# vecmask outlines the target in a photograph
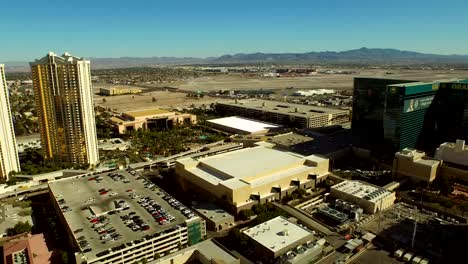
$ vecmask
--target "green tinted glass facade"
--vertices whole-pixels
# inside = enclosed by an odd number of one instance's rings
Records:
[[[189,245],[193,245],[201,241],[202,241],[203,237],[202,236],[202,225],[200,221],[196,221],[196,222],[187,223],[188,239],[188,241]]]
[[[432,84],[422,83],[416,83],[412,84],[404,84],[390,85],[386,88],[387,92],[385,103],[384,118],[384,139],[392,145],[392,151],[398,151],[407,148],[415,148],[417,144],[421,134],[427,109],[432,102],[433,97],[436,91],[433,88]]]
[[[422,147],[426,147],[429,151],[438,147],[441,143],[448,142],[453,142],[458,139],[463,139],[468,140],[468,87],[467,80],[461,80],[458,82],[454,82],[440,83],[439,88],[435,95],[431,106],[426,113],[422,136],[421,139]]]
[[[456,128],[465,122],[468,126],[468,116],[464,115],[466,107],[464,102],[468,102],[463,96],[468,96],[468,90],[465,95],[460,94],[463,89],[454,92],[447,89],[444,83],[435,82],[431,83],[419,83],[388,85],[387,91],[383,121],[384,125],[384,135],[385,141],[390,143],[393,147],[394,152],[407,148],[415,148],[423,150],[429,150],[448,140],[447,135],[455,134],[459,134],[458,139],[463,133],[456,133],[454,132],[464,130]],[[457,82],[463,82],[467,80],[461,80]]]
[[[358,144],[364,147],[371,146],[379,149],[384,137],[383,118],[385,106],[386,91],[387,85],[413,82],[415,81],[375,78],[355,78],[354,81],[353,107],[352,112],[352,131],[353,135],[359,142]]]

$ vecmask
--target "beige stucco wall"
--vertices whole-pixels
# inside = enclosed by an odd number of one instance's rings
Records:
[[[435,179],[437,175],[437,171],[440,165],[440,162],[436,162],[436,163],[432,165],[422,164],[407,157],[399,156],[397,155],[394,160],[394,166],[393,168],[396,176],[405,176],[413,178],[414,180],[418,180],[427,182],[431,182]]]
[[[314,174],[321,176],[328,174],[328,159],[323,159],[315,161],[307,160],[305,163],[311,166],[309,169],[292,174],[273,181],[268,181],[269,176],[274,173],[278,173],[282,171],[286,172],[291,169],[304,164],[304,162],[299,162],[286,167],[279,171],[271,171],[267,174],[255,175],[246,178],[234,186],[229,182],[221,182],[215,185],[190,172],[191,169],[199,165],[198,161],[191,159],[184,159],[176,163],[175,171],[178,176],[189,182],[189,184],[193,184],[207,191],[212,195],[218,198],[226,197],[231,203],[239,207],[251,202],[251,195],[259,195],[261,200],[262,199],[276,195],[277,191],[273,191],[273,187],[277,188],[281,188],[281,192],[291,189],[292,181],[299,180],[300,186],[309,186],[313,185],[314,180],[308,178],[310,174]],[[257,184],[254,180],[260,180],[264,176],[267,182]],[[214,171],[224,175],[228,180],[229,176],[217,170]]]

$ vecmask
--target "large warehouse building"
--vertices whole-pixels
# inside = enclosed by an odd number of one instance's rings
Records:
[[[332,108],[318,107],[314,106],[297,104],[275,101],[252,99],[248,99],[244,100],[237,100],[229,102],[220,102],[216,104],[216,110],[227,115],[237,115],[279,124],[290,127],[307,128],[321,127],[340,124],[347,122],[349,122],[350,114],[349,110],[344,110]]]
[[[298,188],[314,187],[317,182],[323,180],[329,172],[329,160],[316,156],[302,156],[298,154],[273,149],[263,146],[257,146],[199,159],[188,158],[176,160],[176,172],[184,189],[189,189],[193,186],[203,190],[220,199],[225,199],[239,210],[248,208],[257,203],[279,199]]]
[[[374,213],[380,210],[383,210],[393,205],[396,198],[395,193],[387,190],[383,188],[359,181],[354,181],[346,180],[331,187],[331,194],[332,196],[359,206],[367,213]]]
[[[205,222],[162,190],[143,179],[137,181],[127,172],[120,171],[111,177],[108,173],[97,175],[81,176],[48,182],[51,198],[60,220],[67,231],[66,240],[75,251],[76,263],[103,263],[130,263],[139,262],[144,258],[149,261],[161,256],[165,256],[177,251],[186,246],[196,244],[206,236]]]

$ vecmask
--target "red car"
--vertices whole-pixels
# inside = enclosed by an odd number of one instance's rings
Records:
[[[95,218],[90,220],[91,223],[95,223],[99,222],[99,220]]]
[[[96,180],[96,178],[94,177],[92,177],[87,180],[89,181]]]
[[[108,191],[104,191],[100,193],[100,195],[104,195],[108,193]]]
[[[144,231],[148,230],[151,228],[148,226],[143,226],[142,229]]]
[[[133,192],[133,189],[127,189],[126,192]]]

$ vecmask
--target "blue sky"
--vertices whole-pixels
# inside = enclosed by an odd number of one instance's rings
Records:
[[[41,1],[22,0],[16,1],[2,1],[0,10],[1,24],[0,61],[29,60],[41,57],[51,50],[59,53],[69,51],[78,56],[92,57],[153,56],[184,56],[203,57],[237,53],[264,52],[280,52],[339,51],[363,47],[374,48],[392,48],[440,54],[468,54],[468,1],[451,0],[445,1],[421,0],[373,0],[330,0],[324,1],[304,0],[275,1],[253,0],[248,1],[200,0],[147,1],[143,0],[95,0],[63,1],[53,0]]]

